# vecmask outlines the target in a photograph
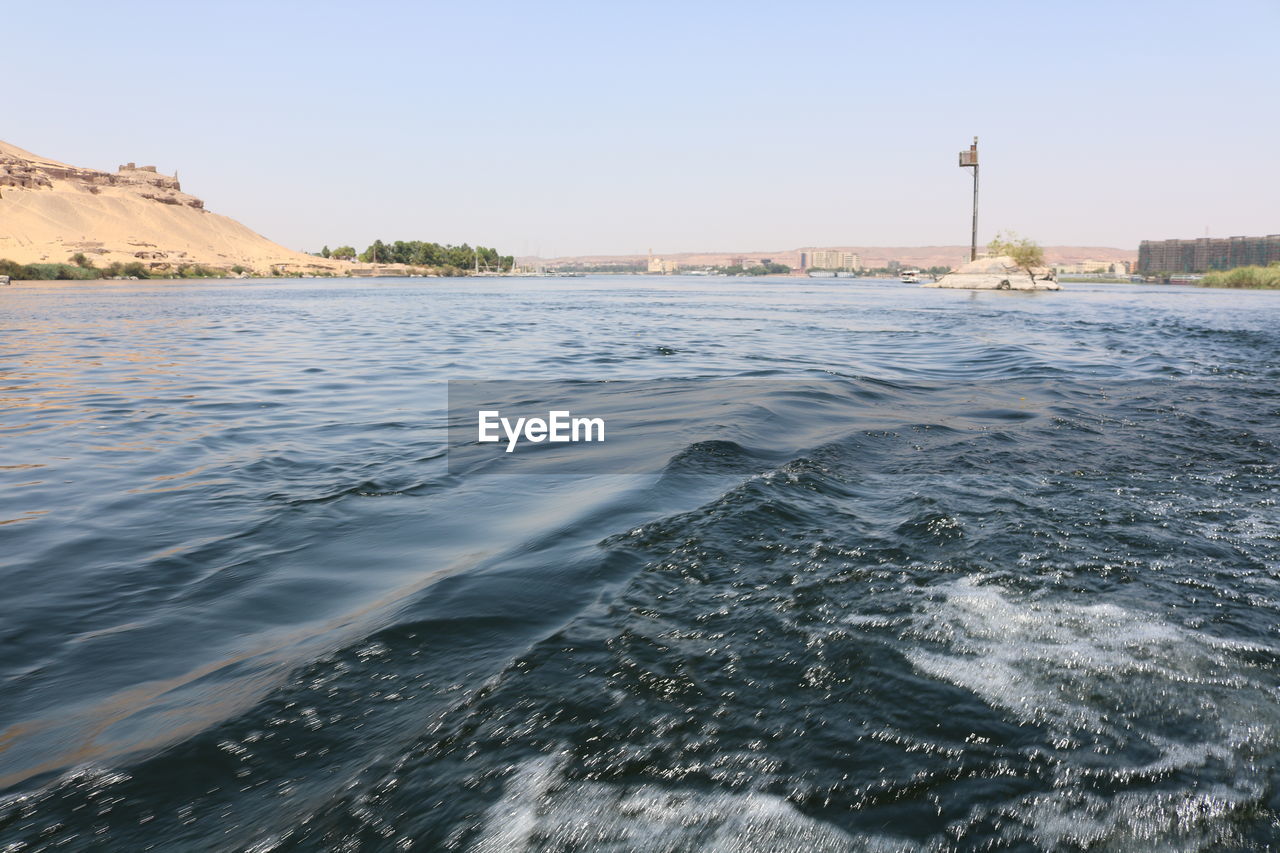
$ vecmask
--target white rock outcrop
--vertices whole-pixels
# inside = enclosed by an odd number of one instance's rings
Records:
[[[926,283],[922,287],[937,288],[1003,290],[1061,290],[1060,286],[1054,278],[1052,270],[1046,267],[1034,268],[1029,272],[1018,267],[1011,257],[996,256],[977,259],[963,265],[957,270],[944,276],[936,282]]]

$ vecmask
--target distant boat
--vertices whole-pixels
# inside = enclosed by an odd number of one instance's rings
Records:
[[[902,270],[900,274],[900,280],[904,283],[917,283],[919,280],[920,271],[916,269],[910,269],[908,270]]]
[[[807,272],[810,278],[833,278],[837,277],[837,272],[826,270],[815,270]]]
[[[0,286],[9,285],[11,280],[10,276],[4,275],[0,275]]]

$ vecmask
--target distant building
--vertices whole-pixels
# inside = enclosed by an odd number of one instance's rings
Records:
[[[1075,263],[1054,265],[1054,269],[1057,273],[1069,275],[1082,274],[1103,274],[1125,276],[1130,275],[1130,263],[1126,261],[1086,260]]]
[[[1141,274],[1160,273],[1197,273],[1253,265],[1264,266],[1280,261],[1280,233],[1261,237],[1200,238],[1184,240],[1142,241],[1140,245],[1137,272]]]
[[[860,268],[860,258],[856,253],[836,250],[816,250],[808,255],[807,266],[802,255],[802,267],[827,270],[843,270],[852,271]]]
[[[647,272],[651,274],[672,274],[678,272],[679,268],[678,262],[673,260],[668,260],[653,256],[651,252],[648,259]]]

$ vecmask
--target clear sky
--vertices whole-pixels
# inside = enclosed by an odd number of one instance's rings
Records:
[[[1280,69],[1276,64],[1279,0],[1200,2],[774,2],[319,2],[44,2],[6,3],[0,16],[0,139],[55,159],[108,170],[130,160],[179,171],[185,189],[279,242],[300,250],[399,238],[479,243],[521,255],[787,249],[805,245],[919,245],[968,243],[971,184],[955,155],[979,134],[983,160],[981,241],[1008,227],[1044,243],[1134,248],[1140,239],[1280,233]]]

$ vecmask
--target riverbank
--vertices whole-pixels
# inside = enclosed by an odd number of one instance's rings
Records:
[[[373,278],[462,278],[473,275],[468,269],[417,267],[403,265],[353,266],[346,270],[309,272],[297,270],[279,270],[259,274],[238,265],[228,270],[198,265],[181,265],[172,271],[158,272],[149,270],[140,262],[125,264],[114,263],[105,268],[75,264],[21,264],[0,258],[0,276],[8,276],[11,284],[28,283],[111,281],[167,281],[176,282],[215,279],[299,279],[334,278],[364,279]]]

